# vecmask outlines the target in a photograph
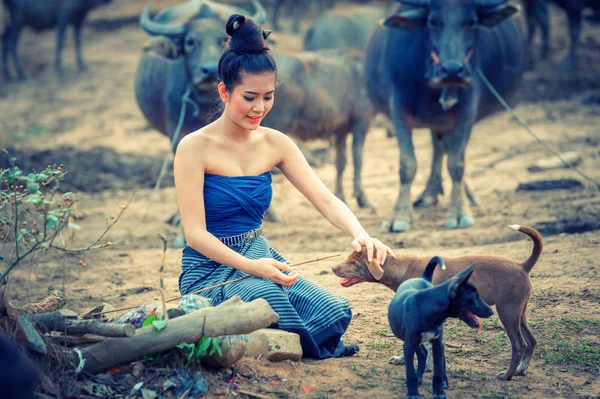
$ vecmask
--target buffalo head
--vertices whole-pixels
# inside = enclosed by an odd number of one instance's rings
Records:
[[[430,42],[430,58],[427,62],[427,75],[430,85],[437,87],[460,86],[470,84],[472,80],[469,61],[474,50],[479,27],[489,28],[493,27],[519,10],[516,6],[507,4],[507,0],[403,0],[397,12],[383,21],[383,25],[394,28],[419,29],[427,28],[429,34]]]
[[[194,83],[195,87],[201,90],[213,89],[217,74],[218,61],[224,50],[224,45],[227,38],[225,31],[225,23],[230,14],[247,12],[235,7],[206,0],[199,1],[195,0],[163,10],[152,19],[150,15],[150,5],[146,6],[140,16],[140,24],[145,31],[154,37],[149,46],[155,53],[168,59],[176,59],[183,56],[189,80]],[[258,24],[266,22],[266,11],[258,0],[250,0],[256,10],[251,18]]]

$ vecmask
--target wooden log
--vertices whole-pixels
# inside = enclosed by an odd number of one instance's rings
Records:
[[[533,173],[538,172],[555,169],[562,168],[567,168],[572,166],[576,166],[581,162],[582,158],[577,152],[571,151],[559,154],[560,156],[556,155],[550,158],[540,160],[533,164],[528,167],[528,171]]]
[[[30,319],[39,329],[45,332],[52,331],[57,331],[69,334],[79,335],[88,334],[93,334],[108,337],[130,337],[135,335],[135,327],[130,324],[116,324],[106,323],[94,320],[75,320],[59,311],[50,313],[29,315],[25,316]]]
[[[173,348],[181,343],[190,343],[199,342],[203,336],[212,337],[227,335],[245,334],[271,325],[279,319],[266,300],[259,299],[246,303],[237,296],[215,307],[204,308],[170,320],[165,328],[159,331],[151,325],[138,330],[134,337],[128,338],[111,338],[99,343],[80,350],[80,355],[75,350],[72,354],[72,359],[76,367],[81,365],[84,372],[94,374],[115,366],[133,361],[147,355],[158,353]]]
[[[565,179],[541,180],[526,182],[520,182],[516,190],[517,192],[522,191],[544,191],[561,189],[565,189],[569,190],[583,188],[584,186],[580,181],[570,178]]]
[[[66,303],[66,299],[65,295],[62,291],[58,290],[52,290],[50,294],[39,302],[35,303],[26,304],[20,307],[16,307],[19,312],[22,313],[34,314],[49,313],[61,309]]]

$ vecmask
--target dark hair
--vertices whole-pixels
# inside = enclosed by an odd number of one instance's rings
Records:
[[[228,48],[222,55],[219,60],[218,67],[218,77],[220,81],[224,83],[227,90],[230,91],[241,82],[243,73],[252,74],[261,74],[267,72],[272,72],[277,73],[277,68],[275,62],[268,52],[270,50],[266,43],[266,39],[269,35],[251,19],[239,14],[233,14],[229,18],[226,24],[226,32],[231,38],[227,41]]]

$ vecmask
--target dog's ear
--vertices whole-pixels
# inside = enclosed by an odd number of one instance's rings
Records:
[[[466,269],[458,273],[452,280],[448,288],[448,293],[449,297],[453,299],[457,297],[459,290],[466,285],[474,270],[474,262]]]
[[[368,269],[372,275],[375,279],[376,280],[380,280],[384,274],[384,270],[382,268],[376,260],[377,259],[373,259],[372,261],[367,264]]]

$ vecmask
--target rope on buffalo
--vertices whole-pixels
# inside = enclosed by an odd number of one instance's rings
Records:
[[[600,188],[600,183],[599,183],[584,173],[578,168],[565,161],[560,154],[552,149],[548,144],[548,143],[535,134],[530,127],[519,118],[510,106],[502,97],[485,76],[481,70],[477,67],[476,71],[486,86],[501,104],[524,129],[539,143],[545,146],[549,153],[555,156],[567,167],[571,169],[585,179],[592,183],[598,188]]]
[[[189,104],[194,108],[193,112],[193,116],[197,116],[200,110],[198,104],[190,98],[193,88],[193,84],[189,83],[185,92],[182,96],[182,104],[178,123],[171,139],[171,143],[170,148],[163,161],[160,172],[152,192],[150,199],[150,205],[144,209],[144,211],[137,225],[132,229],[131,233],[133,233],[141,224],[144,220],[152,204],[158,190],[166,173],[167,167],[172,157],[173,151],[181,133],[186,114],[187,104]]]

